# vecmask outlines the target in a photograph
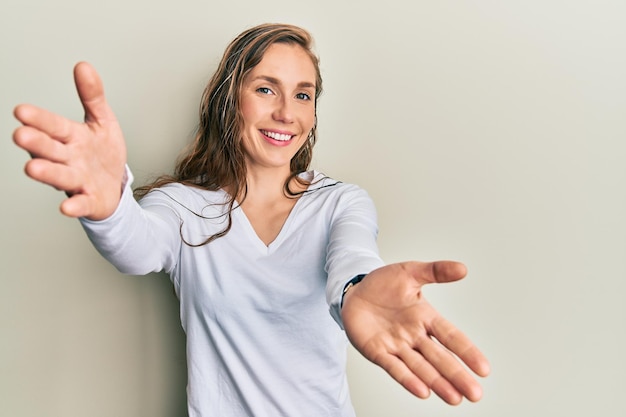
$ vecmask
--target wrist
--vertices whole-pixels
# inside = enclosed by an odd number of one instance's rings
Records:
[[[354,277],[346,283],[342,291],[341,301],[340,304],[340,308],[342,308],[345,300],[348,293],[353,287],[359,283],[365,278],[366,274],[360,274]]]

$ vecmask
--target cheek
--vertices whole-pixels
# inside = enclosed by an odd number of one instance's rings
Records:
[[[306,128],[307,132],[311,130],[312,130],[315,125],[316,117],[315,110],[313,110],[313,111],[307,114],[306,117]]]
[[[253,118],[253,114],[252,110],[249,105],[246,105],[246,103],[242,103],[241,108],[241,114],[243,125],[243,129],[246,130],[250,125]]]
[[[251,126],[255,124],[261,116],[262,107],[257,104],[251,97],[244,95],[241,100],[240,104],[241,114],[243,120],[243,124],[244,130]]]
[[[300,148],[301,148],[308,142],[310,135],[312,131],[315,126],[315,123],[316,119],[314,113],[313,116],[308,116],[305,122],[304,120],[302,124],[303,131],[300,142],[299,147]]]

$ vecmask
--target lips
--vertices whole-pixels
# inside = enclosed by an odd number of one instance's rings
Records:
[[[270,138],[277,141],[285,142],[290,140],[295,136],[293,135],[287,134],[269,131],[263,130],[261,130],[261,133]]]

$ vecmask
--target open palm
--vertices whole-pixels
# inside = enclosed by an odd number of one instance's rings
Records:
[[[72,121],[41,108],[25,104],[17,106],[14,111],[14,115],[23,125],[15,130],[13,137],[16,144],[30,153],[32,159],[26,163],[25,170],[28,176],[36,180],[66,192],[68,197],[61,205],[61,211],[66,215],[73,217],[87,217],[93,220],[101,220],[112,214],[117,206],[120,198],[126,163],[126,149],[122,133],[116,118],[106,101],[101,80],[93,67],[84,62],[76,65],[74,69],[75,84],[85,112],[85,120],[81,123]]]
[[[471,341],[451,323],[442,317],[424,298],[421,289],[424,284],[455,281],[464,277],[467,271],[461,263],[447,261],[431,263],[409,262],[387,265],[368,274],[364,280],[346,293],[342,313],[345,330],[351,342],[361,354],[384,369],[397,381],[413,394],[421,398],[429,397],[431,390],[449,404],[458,404],[465,397],[471,401],[478,401],[483,394],[480,385],[471,375],[461,361],[480,377],[489,374],[489,365],[485,357]]]

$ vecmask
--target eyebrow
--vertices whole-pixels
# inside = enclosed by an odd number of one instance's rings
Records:
[[[264,80],[275,85],[282,85],[282,82],[278,79],[274,77],[264,75],[260,75],[256,77],[252,80],[260,80],[258,79]],[[299,88],[310,88],[315,89],[315,84],[307,81],[302,81],[297,84],[298,89]]]

